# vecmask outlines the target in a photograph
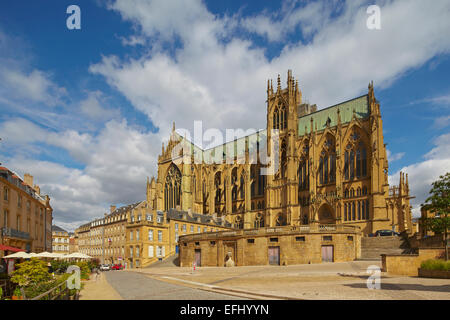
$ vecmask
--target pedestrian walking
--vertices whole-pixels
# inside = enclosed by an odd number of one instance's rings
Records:
[[[96,266],[93,270],[93,272],[95,276],[95,281],[97,281],[100,273],[98,268]]]

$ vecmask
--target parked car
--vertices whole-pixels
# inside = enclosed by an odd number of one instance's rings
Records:
[[[109,265],[105,264],[103,264],[100,266],[100,270],[103,271],[109,271],[111,269]]]
[[[400,233],[390,230],[377,230],[376,232],[368,236],[374,237],[383,236],[400,236]]]
[[[120,270],[124,269],[123,265],[121,264],[114,264],[111,268],[111,270]]]

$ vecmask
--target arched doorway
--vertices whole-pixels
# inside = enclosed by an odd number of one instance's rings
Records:
[[[335,221],[333,209],[327,204],[324,204],[320,207],[319,212],[319,223],[322,224],[335,224]]]

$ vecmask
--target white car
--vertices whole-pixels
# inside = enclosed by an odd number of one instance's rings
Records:
[[[108,271],[110,270],[110,266],[106,264],[102,264],[100,267],[100,271]]]

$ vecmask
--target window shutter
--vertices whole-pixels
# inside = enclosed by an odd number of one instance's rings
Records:
[[[165,246],[162,246],[162,256],[165,257]]]

